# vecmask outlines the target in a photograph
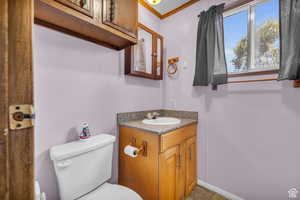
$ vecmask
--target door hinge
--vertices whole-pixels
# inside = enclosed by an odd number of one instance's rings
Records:
[[[9,119],[10,129],[12,130],[29,128],[34,126],[34,121],[35,117],[34,110],[33,106],[29,104],[25,104],[23,105],[11,105],[9,108]]]

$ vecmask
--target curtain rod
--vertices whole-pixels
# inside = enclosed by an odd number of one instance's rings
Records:
[[[268,78],[264,79],[255,79],[243,80],[229,81],[228,82],[229,84],[236,83],[242,83],[255,82],[259,82],[274,81],[278,81],[278,79],[276,78]]]

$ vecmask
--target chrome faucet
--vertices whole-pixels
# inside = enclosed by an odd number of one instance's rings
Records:
[[[152,112],[154,113],[147,113],[146,118],[149,119],[155,119],[159,116],[161,115],[157,112]]]

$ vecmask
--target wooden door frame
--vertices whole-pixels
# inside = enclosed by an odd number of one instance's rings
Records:
[[[8,139],[7,141],[8,115],[4,113],[8,113],[8,106],[7,108],[8,102],[7,80],[8,62],[8,42],[7,44],[8,36],[7,24],[8,26],[7,8],[8,8],[6,0],[0,0],[0,199],[8,200],[8,190],[9,186],[8,175]]]
[[[33,104],[33,86],[32,53],[32,35],[33,13],[33,0],[0,0],[0,113],[1,111],[0,119],[0,200],[34,200],[34,129],[32,128],[17,130],[9,130],[9,117],[8,109],[9,105],[22,104]]]

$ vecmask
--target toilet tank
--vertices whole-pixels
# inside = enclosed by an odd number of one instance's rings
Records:
[[[53,162],[57,178],[61,200],[74,200],[88,193],[107,181],[107,180],[111,178],[112,162],[113,148],[113,144],[115,140],[115,137],[107,134],[103,134],[89,138],[84,141],[77,141],[52,147],[50,151],[50,155]]]

